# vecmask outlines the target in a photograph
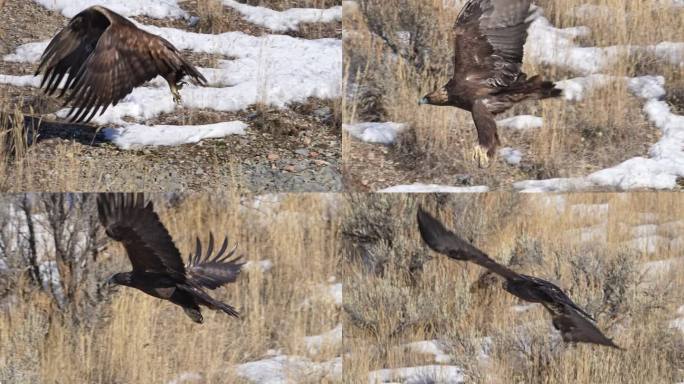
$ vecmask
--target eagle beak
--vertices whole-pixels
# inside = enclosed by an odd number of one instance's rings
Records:
[[[426,97],[422,97],[424,98],[419,99],[418,103],[419,105],[428,104],[428,101]]]

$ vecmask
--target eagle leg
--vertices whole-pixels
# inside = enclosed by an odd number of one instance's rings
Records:
[[[183,86],[183,85],[187,83],[182,81],[178,83],[169,83],[170,89],[173,96],[173,101],[178,105],[182,104],[181,103],[181,96],[179,91],[181,90]]]
[[[473,149],[472,157],[478,164],[480,168],[489,168],[492,162],[488,154],[487,155],[488,150],[480,145],[478,143]]]

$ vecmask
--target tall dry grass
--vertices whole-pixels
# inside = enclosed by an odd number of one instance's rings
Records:
[[[466,173],[474,176],[474,182],[485,182],[496,187],[497,180],[580,176],[644,153],[658,137],[656,129],[647,122],[641,112],[641,103],[626,88],[624,82],[616,81],[588,94],[582,102],[569,102],[559,99],[525,103],[504,114],[500,118],[518,114],[532,114],[544,118],[544,128],[525,133],[499,129],[503,145],[521,149],[524,154],[524,165],[516,169],[499,161],[493,169],[479,170],[471,158],[471,149],[476,141],[476,133],[469,113],[448,107],[419,106],[416,101],[426,93],[447,82],[452,72],[452,25],[464,1],[365,0],[345,12],[345,30],[349,32],[345,42],[345,81],[348,81],[344,112],[344,123],[367,121],[394,121],[407,123],[411,130],[395,145],[395,153],[409,153],[419,160],[416,164],[402,164],[420,177],[438,179],[443,174]],[[557,27],[586,25],[592,29],[591,35],[579,42],[586,46],[601,46],[617,44],[647,45],[667,41],[680,41],[683,30],[679,21],[684,15],[684,9],[673,7],[659,7],[654,2],[605,0],[590,3],[607,7],[611,12],[601,13],[591,12],[592,17],[580,17],[572,10],[588,1],[543,0],[537,2],[544,10],[545,16]],[[604,73],[612,75],[629,76],[652,74],[664,75],[669,86],[680,87],[683,78],[680,68],[643,55],[626,55]],[[538,74],[555,81],[579,76],[568,69],[533,65],[525,58],[524,69],[529,75]],[[351,147],[346,144],[344,157],[349,159]],[[369,173],[376,164],[370,164]]]
[[[169,381],[183,372],[196,372],[204,376],[203,383],[241,383],[231,367],[235,364],[261,359],[269,350],[276,349],[286,354],[307,355],[302,337],[327,331],[340,322],[338,310],[331,301],[311,299],[336,276],[336,267],[339,261],[338,242],[338,223],[331,213],[327,195],[283,195],[279,206],[273,215],[264,213],[268,204],[257,207],[240,203],[238,195],[188,195],[178,208],[165,207],[159,197],[153,197],[161,217],[185,258],[194,247],[194,235],[207,239],[209,230],[218,236],[226,233],[232,242],[239,242],[239,251],[249,261],[272,260],[274,269],[264,273],[257,269],[244,272],[236,283],[210,292],[213,296],[236,306],[244,317],[240,321],[220,313],[204,310],[204,325],[195,324],[176,306],[123,286],[105,298],[90,326],[74,324],[67,314],[60,313],[46,295],[20,279],[0,313],[0,381],[14,383],[159,383]],[[113,244],[97,263],[110,272],[127,270],[129,266],[122,247]],[[311,358],[316,361],[325,361],[339,355],[338,347],[332,347]],[[327,377],[291,377],[294,382],[308,383],[331,382]],[[301,304],[308,299],[312,302],[310,306]]]
[[[659,383],[678,382],[684,379],[683,334],[667,326],[684,300],[684,263],[673,263],[658,274],[647,273],[643,263],[682,257],[681,227],[684,219],[684,198],[679,194],[611,194],[519,195],[490,193],[482,195],[371,195],[365,200],[351,200],[342,225],[345,250],[342,272],[345,280],[345,383],[368,382],[368,373],[373,370],[435,364],[433,356],[410,351],[404,345],[409,342],[438,339],[454,364],[463,369],[469,383]],[[621,351],[584,344],[571,346],[561,342],[548,314],[540,305],[522,312],[512,311],[512,305],[522,304],[488,277],[482,277],[483,269],[473,264],[454,261],[430,251],[422,243],[414,220],[418,203],[437,214],[448,226],[502,263],[511,263],[514,270],[557,282],[576,303],[595,315],[602,330],[625,350]],[[630,246],[635,226],[653,224],[658,237],[653,254],[644,248]],[[371,268],[379,260],[390,260],[383,269]],[[410,272],[411,262],[421,265],[419,273]],[[357,213],[366,210],[368,221]],[[600,227],[605,230],[601,236],[594,229]],[[376,233],[385,233],[380,242]],[[490,357],[483,360],[483,351]]]

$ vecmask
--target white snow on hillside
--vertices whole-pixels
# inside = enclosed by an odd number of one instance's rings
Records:
[[[427,340],[423,341],[419,341],[408,343],[403,346],[416,353],[432,355],[434,357],[434,361],[438,363],[448,363],[452,361],[452,359],[449,355],[445,353],[441,344],[438,340]]]
[[[519,115],[497,121],[497,125],[499,128],[517,130],[524,130],[537,128],[541,128],[543,125],[543,119],[540,117],[528,115]]]
[[[499,154],[505,162],[511,165],[519,165],[522,159],[522,151],[509,147],[504,147],[498,150]]]
[[[316,335],[308,336],[304,338],[304,343],[306,346],[307,350],[310,355],[316,355],[327,348],[334,348],[342,345],[343,335],[343,329],[342,324],[338,324],[336,327],[329,331]]]
[[[314,362],[307,358],[299,356],[278,355],[257,361],[241,364],[235,367],[235,371],[238,376],[251,382],[257,384],[280,384],[297,382],[297,379],[306,381],[321,380],[325,379],[338,381],[342,379],[342,358],[339,357],[332,360],[320,363]]]
[[[629,79],[628,84],[630,91],[646,101],[643,110],[649,121],[655,125],[662,133],[660,140],[652,146],[649,152],[649,157],[635,157],[617,165],[591,174],[586,177],[561,179],[537,180],[522,181],[514,183],[514,187],[524,192],[544,192],[567,191],[597,187],[612,187],[622,190],[646,188],[659,189],[672,189],[676,187],[678,177],[684,177],[684,116],[677,115],[671,112],[670,107],[662,99],[665,94],[664,83],[664,78],[660,76],[645,76]]]
[[[595,74],[607,69],[625,55],[639,53],[650,54],[673,65],[681,65],[684,60],[684,42],[663,42],[658,44],[646,46],[618,46],[596,47],[582,47],[574,41],[579,37],[585,37],[591,34],[591,29],[584,26],[559,29],[555,27],[544,17],[540,15],[530,26],[525,51],[526,56],[536,63],[570,69],[574,72],[583,75]]]
[[[351,136],[364,142],[384,144],[388,145],[394,143],[398,134],[406,128],[405,124],[389,122],[380,123],[368,122],[352,124],[343,124],[343,130],[349,132]]]
[[[409,185],[399,185],[390,187],[377,191],[383,193],[477,193],[488,192],[489,188],[485,186],[457,187],[441,185],[429,184],[416,183]]]
[[[103,131],[106,139],[123,149],[137,148],[148,145],[167,146],[179,145],[186,143],[196,143],[206,138],[218,138],[233,134],[240,135],[244,134],[248,124],[238,121],[232,122],[224,122],[206,125],[183,126],[171,125],[159,125],[147,126],[139,124],[134,124],[116,128],[105,128]]]
[[[385,369],[374,371],[369,374],[369,384],[392,383],[400,382],[404,384],[422,384],[427,383],[452,384],[465,383],[465,377],[463,369],[455,366],[441,365],[428,365],[415,367],[405,368]]]
[[[98,5],[108,8],[126,17],[142,15],[158,19],[169,18],[185,18],[189,15],[179,7],[176,0],[138,0],[134,1],[128,0],[32,0],[35,2],[48,9],[58,11],[67,18],[71,18],[83,10],[91,6]]]
[[[228,32],[216,35],[195,33],[173,28],[163,28],[135,23],[141,28],[167,39],[179,49],[200,53],[221,55],[227,59],[218,60],[217,68],[198,68],[208,80],[208,87],[201,87],[190,84],[181,89],[182,107],[189,109],[207,109],[232,112],[243,110],[257,102],[283,109],[294,102],[304,102],[310,97],[325,99],[339,97],[341,90],[342,48],[340,39],[324,39],[310,40],[281,35],[252,36],[239,32]],[[216,127],[209,128],[205,126],[179,127],[174,132],[184,134],[185,140],[180,137],[176,140],[157,134],[158,141],[148,136],[142,139],[138,129],[147,120],[164,113],[172,113],[177,107],[165,81],[158,77],[146,85],[135,89],[114,107],[110,106],[102,115],[94,117],[93,122],[106,125],[114,124],[113,135],[122,148],[131,148],[140,145],[175,145],[185,142],[196,142],[196,138],[217,137]],[[144,9],[147,16],[172,17],[175,1],[151,0],[136,2],[110,0],[97,2],[113,9],[118,4],[125,8],[122,12],[130,15]],[[13,53],[3,56],[5,61],[36,64],[49,41],[22,44]],[[40,77],[0,75],[0,83],[37,87],[40,81]],[[45,6],[68,14],[72,8],[82,7],[86,1],[44,0]],[[293,23],[297,20],[310,20],[295,13],[287,19]],[[70,109],[57,111],[56,116],[64,117]],[[189,129],[197,130],[196,134],[186,134]],[[164,129],[168,133],[173,128],[165,125]],[[236,130],[238,122],[234,122],[231,129]]]
[[[670,322],[670,327],[678,329],[684,334],[684,306],[681,306],[677,311],[678,317]]]
[[[294,8],[281,11],[273,10],[268,8],[241,3],[234,0],[223,0],[223,4],[236,10],[248,21],[252,23],[269,29],[275,32],[282,32],[292,30],[298,30],[300,23],[326,23],[342,20],[342,6],[337,6],[326,9],[306,8]]]

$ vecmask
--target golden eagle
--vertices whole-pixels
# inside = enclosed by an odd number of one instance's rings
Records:
[[[519,274],[496,262],[487,255],[452,232],[447,230],[442,223],[419,207],[417,218],[420,232],[423,240],[433,250],[456,260],[471,261],[504,278],[503,288],[513,295],[525,301],[542,304],[552,316],[552,322],[555,328],[561,332],[562,339],[566,342],[581,342],[598,344],[620,349],[612,340],[608,338],[597,328],[595,319],[585,311],[579,307],[557,286],[545,280],[531,276]]]
[[[184,265],[180,254],[168,232],[153,209],[152,201],[146,204],[143,194],[100,194],[97,199],[97,205],[99,218],[108,236],[123,244],[133,268],[131,272],[116,273],[109,279],[109,283],[133,287],[155,297],[169,301],[182,307],[187,315],[195,322],[202,323],[203,319],[199,306],[204,306],[214,310],[220,310],[233,317],[239,316],[236,309],[209,296],[202,288],[214,289],[236,280],[244,263],[240,261],[240,257],[230,259],[237,247],[227,252],[228,242],[226,237],[221,247],[214,256],[214,239],[211,232],[206,252],[203,256],[201,241],[197,237],[195,254],[189,257],[188,263]]]
[[[454,69],[453,76],[447,84],[422,98],[419,103],[443,106],[454,106],[471,112],[477,131],[479,145],[475,146],[474,157],[481,167],[488,167],[490,158],[494,156],[499,140],[494,115],[504,112],[515,104],[527,99],[541,99],[558,96],[563,92],[552,82],[542,80],[538,75],[528,79],[526,74],[522,72],[523,46],[526,40],[528,27],[534,18],[530,0],[468,0],[457,18],[453,31],[455,38]]]
[[[109,105],[115,105],[135,88],[159,75],[165,78],[168,83],[175,102],[179,104],[181,99],[179,91],[184,83],[181,78],[188,75],[194,84],[205,86],[206,80],[193,65],[183,58],[180,52],[167,40],[137,28],[133,23],[122,16],[102,6],[93,6],[79,13],[52,39],[42,55],[36,74],[43,73],[41,88],[45,87],[46,94],[52,95],[67,74],[65,85],[60,94],[61,99],[68,89],[70,92],[63,105],[73,102],[74,108],[70,111],[71,121],[80,122],[89,122],[101,107],[100,114],[104,112]]]

